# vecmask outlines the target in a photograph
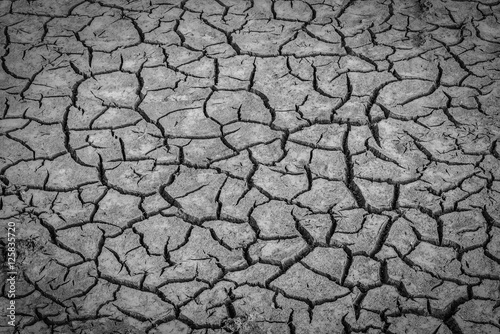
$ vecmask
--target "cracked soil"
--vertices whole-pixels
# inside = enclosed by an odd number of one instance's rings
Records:
[[[346,334],[350,333],[425,334],[500,334],[500,0],[289,0],[17,0],[0,2],[0,228],[16,222],[17,252],[16,328],[6,325],[5,306],[9,302],[4,270],[2,280],[0,332],[19,334],[71,333],[88,334],[218,334]],[[2,247],[8,244],[2,230]]]

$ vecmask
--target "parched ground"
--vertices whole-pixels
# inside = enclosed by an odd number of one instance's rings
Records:
[[[7,285],[3,272],[1,333],[162,334],[168,333],[309,334],[363,333],[462,334],[500,333],[500,2],[496,0],[465,1],[367,0],[182,0],[121,1],[117,0],[21,0],[1,2],[0,63],[0,216],[3,230],[9,222],[16,222],[18,260],[16,328],[6,326]]]

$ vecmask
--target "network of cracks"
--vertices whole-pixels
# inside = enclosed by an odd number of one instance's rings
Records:
[[[17,239],[16,328],[2,322],[1,332],[21,334],[74,333],[307,334],[387,333],[450,334],[500,333],[500,2],[496,0],[465,1],[367,0],[154,0],[148,1],[92,0],[1,1],[0,68],[0,218],[3,226],[15,222]],[[4,269],[0,305],[9,304]]]

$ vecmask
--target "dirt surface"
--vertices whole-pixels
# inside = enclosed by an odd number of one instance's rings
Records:
[[[17,239],[16,328],[6,325],[5,306],[9,304],[5,269],[1,283],[2,333],[159,334],[163,333],[306,334],[358,333],[473,334],[500,332],[500,2],[496,0],[465,1],[339,0],[182,0],[121,1],[117,0],[19,0],[0,2],[0,168],[2,229],[14,221]]]

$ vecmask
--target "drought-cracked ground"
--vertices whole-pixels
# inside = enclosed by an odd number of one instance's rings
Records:
[[[17,236],[16,328],[1,327],[2,333],[150,333],[331,334],[338,333],[397,333],[439,334],[500,333],[500,1],[335,0],[277,1],[266,0],[36,1],[1,1],[0,163],[2,228],[15,221]],[[2,326],[6,323],[7,285],[2,277]]]

